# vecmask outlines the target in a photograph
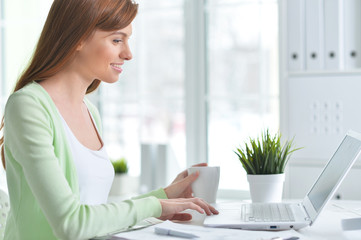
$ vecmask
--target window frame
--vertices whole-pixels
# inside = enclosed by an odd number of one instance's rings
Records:
[[[186,58],[185,65],[186,76],[185,83],[185,104],[186,126],[186,151],[187,167],[202,162],[208,162],[207,133],[207,128],[208,124],[207,117],[206,84],[207,78],[206,57],[206,26],[204,6],[205,4],[205,0],[193,1],[195,0],[185,0],[184,12],[185,14],[185,54]]]

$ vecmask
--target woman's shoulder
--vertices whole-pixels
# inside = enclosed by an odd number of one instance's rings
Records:
[[[8,99],[5,108],[5,112],[12,111],[16,109],[20,111],[26,111],[26,109],[30,109],[29,106],[31,106],[44,109],[48,109],[53,108],[51,98],[43,88],[36,82],[33,82],[28,84],[19,90],[11,94]]]
[[[46,91],[35,81],[28,84],[22,88],[13,93],[9,96],[9,100],[12,99],[17,99],[21,98],[25,99],[27,98],[43,100],[48,101],[49,99],[49,97]]]

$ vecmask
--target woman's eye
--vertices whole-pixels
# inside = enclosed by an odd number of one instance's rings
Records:
[[[119,39],[118,39],[113,40],[114,43],[119,43],[123,41]]]

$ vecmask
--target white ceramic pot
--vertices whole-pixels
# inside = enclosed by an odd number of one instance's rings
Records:
[[[252,202],[281,202],[282,200],[283,186],[285,178],[284,172],[283,174],[278,174],[254,175],[248,174],[247,179],[249,183]]]
[[[131,176],[127,174],[115,174],[115,175],[112,186],[110,192],[109,196],[120,196],[137,192],[138,186],[138,182],[136,177]]]

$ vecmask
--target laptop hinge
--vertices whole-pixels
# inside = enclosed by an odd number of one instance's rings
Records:
[[[304,221],[308,221],[312,222],[310,217],[309,216],[309,215],[305,207],[302,203],[299,204],[301,204],[306,216],[304,219],[306,220]]]

